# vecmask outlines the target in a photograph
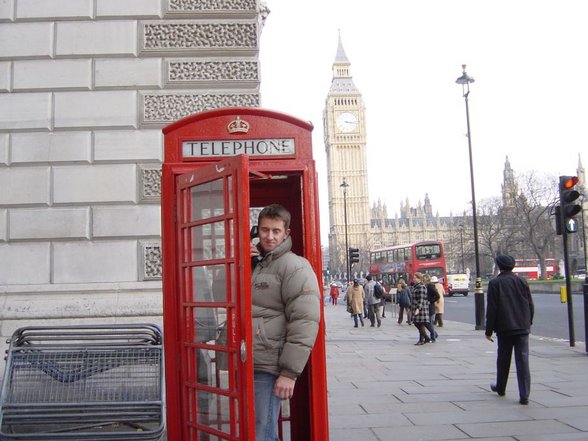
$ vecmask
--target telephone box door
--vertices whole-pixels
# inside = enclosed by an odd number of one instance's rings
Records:
[[[191,441],[210,440],[250,440],[254,438],[253,397],[251,331],[246,318],[251,316],[250,286],[246,283],[250,278],[251,269],[249,245],[249,209],[248,158],[243,156],[238,156],[176,176],[177,256],[176,265],[179,297],[175,313],[166,318],[166,325],[175,326],[178,334],[178,348],[182,439]]]

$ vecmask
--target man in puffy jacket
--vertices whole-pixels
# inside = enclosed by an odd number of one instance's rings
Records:
[[[291,214],[282,206],[275,203],[264,208],[260,213],[258,219],[259,243],[251,248],[251,256],[261,256],[262,260],[255,267],[252,274],[252,307],[255,405],[256,423],[256,441],[278,441],[278,419],[281,400],[292,398],[297,377],[301,374],[306,364],[317,335],[320,316],[320,292],[316,274],[307,260],[291,252],[290,224]]]
[[[489,282],[487,296],[487,307],[485,335],[489,341],[493,341],[492,335],[495,331],[498,339],[497,362],[497,372],[496,383],[491,384],[490,389],[502,397],[505,393],[511,362],[512,353],[514,348],[520,403],[526,406],[529,397],[531,381],[529,365],[529,336],[534,314],[534,306],[529,287],[526,281],[512,272],[516,262],[513,257],[506,255],[498,255],[495,261],[501,273]]]

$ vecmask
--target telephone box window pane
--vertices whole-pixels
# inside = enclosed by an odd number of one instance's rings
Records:
[[[225,258],[225,223],[223,221],[191,227],[192,243],[192,260],[195,261],[217,259]]]
[[[193,297],[192,301],[197,302],[227,302],[226,281],[226,269],[224,264],[218,265],[209,265],[205,267],[192,267],[193,274],[194,286]]]
[[[227,182],[228,204],[228,208],[227,206],[228,213],[232,214],[234,210],[233,203],[233,195],[234,197],[233,188],[233,180],[232,176],[228,176]]]
[[[229,396],[219,395],[204,391],[198,391],[198,401],[203,403],[208,402],[206,406],[200,406],[198,414],[198,422],[202,425],[210,427],[230,435],[231,427],[230,402]],[[210,439],[219,439],[211,435]]]
[[[213,302],[212,293],[212,277],[210,273],[206,267],[202,267],[198,266],[192,268],[192,273],[193,295],[192,300],[196,302]]]
[[[198,185],[191,187],[191,205],[192,211],[191,220],[194,221],[206,219],[212,216],[223,215],[224,213],[224,198],[223,179],[217,179],[217,180]]]
[[[207,269],[210,273],[212,278],[212,296],[214,302],[226,302],[227,298],[227,277],[225,264],[209,266],[208,265]]]
[[[230,275],[230,300],[235,303],[237,296],[237,289],[236,282],[237,278],[236,271],[236,266],[235,264],[231,264],[229,265]]]
[[[202,343],[206,343],[214,345],[221,344],[216,342],[221,336],[226,339],[226,333],[222,332],[226,324],[227,313],[225,308],[203,307],[193,307],[193,314],[195,325],[195,330],[194,337],[196,342]]]
[[[210,308],[198,307],[194,309],[194,322],[195,326],[194,335],[195,342],[202,343],[215,344],[220,332],[219,318],[216,312],[216,308]]]
[[[234,230],[234,221],[230,218],[227,223],[228,233],[228,240],[226,243],[228,247],[229,248],[225,250],[226,256],[228,258],[234,258],[235,254],[234,252],[233,245],[235,243]]]

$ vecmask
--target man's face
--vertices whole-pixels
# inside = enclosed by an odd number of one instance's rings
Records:
[[[265,253],[272,251],[286,239],[290,233],[290,229],[286,229],[284,221],[280,219],[274,219],[265,217],[260,220],[258,227],[258,231],[261,247]]]

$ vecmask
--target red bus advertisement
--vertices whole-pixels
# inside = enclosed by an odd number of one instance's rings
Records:
[[[447,276],[445,256],[442,243],[438,241],[423,241],[421,242],[392,246],[370,251],[370,260],[369,273],[383,280],[383,283],[386,287],[395,286],[402,277],[409,284],[413,279],[414,272],[420,272],[432,276],[436,276],[443,285],[447,293]]]
[[[529,280],[535,280],[539,279],[541,275],[540,260],[538,259],[516,259],[516,264],[512,272]],[[552,258],[545,258],[545,278],[548,279],[559,274],[558,270],[557,261]]]

